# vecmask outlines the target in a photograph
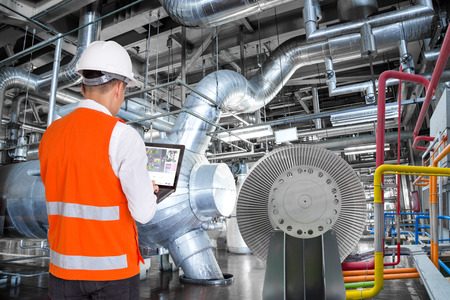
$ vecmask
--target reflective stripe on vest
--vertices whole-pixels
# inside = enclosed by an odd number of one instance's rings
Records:
[[[65,255],[56,252],[52,250],[50,254],[50,259],[51,263],[59,267],[64,269],[77,270],[91,270],[89,271],[108,270],[123,269],[127,268],[127,255],[100,257],[81,256]]]
[[[102,207],[70,203],[58,202],[47,202],[47,211],[48,215],[58,215],[66,217],[71,217],[85,219],[89,220],[108,221],[112,221],[119,220],[119,206]]]

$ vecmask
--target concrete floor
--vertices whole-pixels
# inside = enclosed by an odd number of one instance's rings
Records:
[[[223,273],[229,273],[234,275],[234,282],[228,285],[209,286],[179,283],[179,272],[160,272],[155,256],[151,260],[151,265],[146,279],[141,281],[140,285],[141,299],[161,300],[172,299],[190,299],[201,300],[219,299],[223,300],[232,299],[257,300],[262,298],[262,291],[265,272],[265,265],[258,260],[252,255],[241,255],[228,253],[220,248],[215,253]],[[47,274],[30,277],[21,277],[20,286],[12,287],[9,281],[5,284],[0,284],[0,299],[42,300],[47,298]],[[405,300],[424,300],[429,298],[420,279],[409,279],[407,280],[395,280],[385,281],[384,288],[374,299]],[[0,263],[0,271],[12,273],[31,274],[38,274],[47,271],[49,262],[48,254],[44,254],[48,256],[18,261],[4,262]],[[39,249],[19,249],[17,239],[0,239],[0,260],[5,260],[21,258],[28,258],[32,256],[41,256],[43,252]],[[407,267],[411,265],[409,259],[403,259],[400,267]],[[0,274],[0,278],[6,275]]]

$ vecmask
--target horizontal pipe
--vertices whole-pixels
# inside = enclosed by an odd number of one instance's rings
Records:
[[[375,283],[374,281],[365,281],[367,282],[362,282],[346,283],[345,286],[346,289],[355,289],[360,288],[373,287]]]
[[[411,273],[407,273],[389,274],[384,274],[383,276],[383,280],[407,279],[416,278],[420,278],[420,277],[419,273],[415,272]],[[365,276],[354,276],[344,277],[344,283],[358,282],[365,281],[370,281],[374,280],[375,276],[373,275],[369,275]]]
[[[371,269],[367,269],[369,270],[357,270],[347,271],[343,271],[343,276],[351,276],[370,275],[374,275],[375,270]],[[384,274],[407,273],[410,273],[417,272],[417,268],[397,268],[395,269],[384,269]]]
[[[450,269],[443,261],[439,259],[439,265],[446,271],[449,276],[450,274]]]
[[[20,58],[46,46],[56,41],[59,37],[57,36],[41,42],[35,45],[13,55],[1,61],[0,62],[0,67],[5,65],[10,62],[14,61]],[[61,39],[71,34],[76,32],[81,29],[90,25],[98,22],[102,20],[119,12],[128,8],[144,1],[145,0],[137,0],[133,2],[96,19],[74,29],[62,34]]]
[[[430,16],[434,14],[431,0],[420,0],[419,6],[417,5],[386,13],[355,21],[345,23],[321,29],[317,29],[317,16],[313,4],[314,0],[305,0],[305,5],[303,11],[303,15],[307,40],[310,42],[316,42],[353,33],[359,33],[364,24],[369,24],[372,28],[383,26],[389,24],[406,21],[417,18],[426,16]]]
[[[160,2],[172,19],[186,27],[206,27],[217,26],[241,19],[251,15],[257,14],[280,5],[294,1],[292,0],[263,0],[241,1],[228,1],[206,0],[199,1],[197,0],[186,0],[182,1],[178,0],[160,0]]]

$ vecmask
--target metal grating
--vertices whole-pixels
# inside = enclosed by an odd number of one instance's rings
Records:
[[[331,176],[338,186],[341,198],[341,209],[338,217],[332,228],[336,233],[341,262],[352,252],[361,237],[365,224],[365,210],[366,206],[364,192],[360,180],[350,166],[341,158],[332,152],[325,149],[310,145],[293,145],[275,150],[261,158],[252,168],[243,184],[238,197],[237,210],[237,217],[239,228],[244,240],[255,255],[263,261],[267,259],[270,235],[273,230],[268,212],[268,202],[270,191],[277,178],[284,172],[298,166],[310,166],[322,170]]]

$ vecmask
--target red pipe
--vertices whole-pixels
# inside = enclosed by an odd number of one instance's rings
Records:
[[[342,263],[341,266],[343,271],[352,270],[359,270],[370,269],[374,269],[374,267],[375,261],[373,260],[369,261],[357,262],[350,262]]]
[[[385,129],[385,101],[386,97],[385,92],[387,79],[392,78],[420,83],[427,89],[430,82],[425,78],[421,76],[412,74],[404,73],[397,71],[385,71],[379,76],[378,87],[378,106],[377,123],[376,154],[376,167],[378,167],[384,163],[384,151]]]
[[[377,123],[376,152],[376,168],[384,163],[384,151],[385,129],[385,101],[386,97],[385,93],[386,89],[386,83],[387,79],[392,78],[420,83],[427,89],[429,82],[427,79],[421,76],[406,73],[395,71],[385,71],[379,76],[378,87],[378,100]],[[343,270],[353,270],[370,269],[374,268],[374,260],[367,262],[350,262],[341,264]],[[384,238],[383,243],[384,245]]]
[[[436,65],[431,78],[422,108],[419,115],[413,134],[415,138],[414,140],[413,147],[414,149],[418,149],[417,146],[419,139],[418,135],[427,111],[429,107],[432,98],[435,92],[436,87],[439,81],[448,59],[450,52],[450,34],[446,34],[441,48],[439,56],[437,60]]]
[[[398,133],[397,156],[397,165],[400,165],[400,160],[401,126],[401,80],[399,80],[398,85]],[[397,201],[396,206],[397,218],[397,222],[400,222],[400,175],[398,174],[396,175],[397,185]],[[395,262],[389,263],[384,263],[384,266],[392,266],[397,265],[400,263],[401,257],[400,247],[400,243],[398,242],[400,238],[400,232],[397,232],[397,259]],[[402,66],[399,67],[399,72],[402,72]]]

